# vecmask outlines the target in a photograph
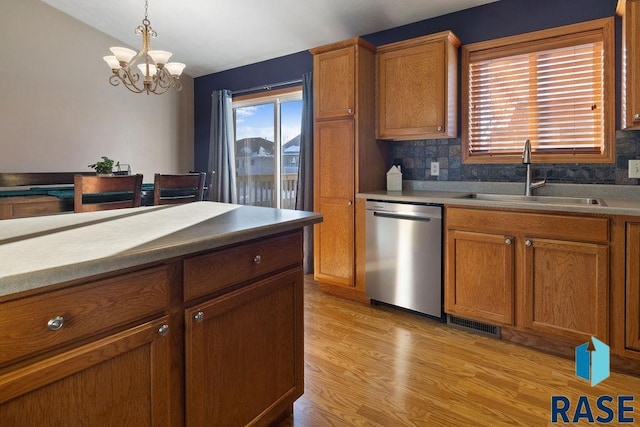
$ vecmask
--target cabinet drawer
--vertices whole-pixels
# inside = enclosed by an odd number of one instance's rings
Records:
[[[0,304],[0,365],[10,361],[38,354],[57,346],[71,343],[164,311],[169,305],[169,278],[166,266],[155,268],[24,298]],[[60,320],[61,326],[56,330],[55,319]]]
[[[520,212],[459,208],[446,208],[445,215],[447,227],[462,230],[504,233],[521,234],[552,239],[562,239],[587,242],[608,243],[610,235],[610,219],[602,217],[592,217],[569,215]]]
[[[184,300],[188,301],[193,299],[277,270],[301,264],[302,242],[302,236],[301,231],[289,234],[248,243],[189,258],[184,261]]]

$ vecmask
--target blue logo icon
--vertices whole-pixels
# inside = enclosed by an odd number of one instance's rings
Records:
[[[593,347],[589,348],[589,342],[583,344],[575,348],[575,353],[576,375],[590,382],[592,387],[609,377],[610,373],[610,347],[593,336],[591,340]]]

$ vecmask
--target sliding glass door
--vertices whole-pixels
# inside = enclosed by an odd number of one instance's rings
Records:
[[[288,89],[275,93],[244,96],[234,100],[235,149],[238,199],[239,204],[293,209],[295,205],[296,186],[299,161],[301,116],[302,110],[301,89]]]

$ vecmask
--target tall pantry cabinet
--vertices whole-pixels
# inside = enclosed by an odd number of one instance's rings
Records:
[[[375,47],[362,39],[354,38],[310,50],[314,57],[313,80],[314,84],[314,210],[323,214],[323,223],[315,225],[314,248],[314,276],[324,290],[335,291],[345,296],[364,297],[364,282],[358,278],[364,277],[363,253],[364,245],[364,228],[356,217],[356,193],[385,189],[388,148],[385,143],[375,141]]]

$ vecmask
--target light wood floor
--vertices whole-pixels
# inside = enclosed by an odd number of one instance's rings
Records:
[[[315,426],[492,426],[508,425],[535,426],[550,425],[551,395],[566,395],[575,404],[579,395],[590,395],[595,417],[600,414],[596,411],[595,398],[601,395],[635,395],[634,414],[636,422],[640,422],[640,378],[613,372],[608,379],[594,387],[575,376],[574,361],[554,356],[521,346],[453,328],[433,320],[386,306],[370,306],[321,293],[309,278],[305,284],[305,394],[294,403],[293,419],[285,420],[280,426],[310,427]]]

